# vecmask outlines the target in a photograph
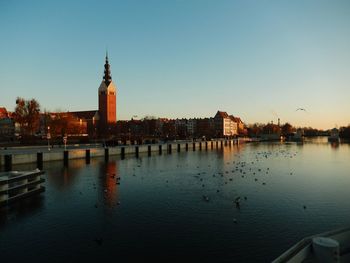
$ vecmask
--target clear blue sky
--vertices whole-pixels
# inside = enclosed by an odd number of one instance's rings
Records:
[[[276,121],[278,115],[283,123],[288,121],[295,125],[327,128],[350,124],[350,1],[297,0],[293,1],[236,1],[232,0],[134,1],[31,1],[1,0],[0,5],[0,105],[13,111],[16,97],[36,98],[44,109],[51,111],[60,110],[84,110],[97,109],[97,90],[102,79],[105,50],[108,46],[113,80],[118,87],[117,108],[118,119],[128,119],[135,115],[139,116],[152,115],[159,117],[198,117],[213,116],[218,109],[240,116],[246,123]],[[294,111],[299,107],[307,108],[308,113]]]

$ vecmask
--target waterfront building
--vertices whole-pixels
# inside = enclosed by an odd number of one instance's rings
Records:
[[[233,115],[229,115],[229,117],[230,121],[228,122],[229,124],[228,136],[231,136],[238,135],[238,118],[234,117]]]
[[[99,119],[99,112],[95,110],[91,110],[89,111],[83,111],[73,112],[74,117],[76,118],[75,123],[77,119],[78,120],[81,127],[83,123],[85,128],[85,129],[80,128],[83,132],[82,133],[86,134],[91,137],[95,137],[98,135],[97,126]]]
[[[160,123],[159,119],[153,118],[147,118],[143,120],[144,127],[144,131],[145,135],[146,135],[150,137],[159,137],[159,136],[161,133],[160,127]]]
[[[162,131],[162,135],[166,140],[171,139],[176,139],[176,131],[175,120],[163,118],[161,123]]]
[[[212,118],[199,118],[197,119],[196,128],[196,137],[203,137],[207,139],[215,137],[215,130],[214,119]]]
[[[39,125],[39,129],[36,135],[37,138],[46,139],[51,139],[53,143],[58,144],[62,144],[64,136],[70,136],[69,142],[75,141],[76,142],[81,141],[82,137],[88,138],[88,126],[87,119],[83,118],[82,116],[78,117],[77,115],[70,112],[46,112],[41,114],[40,113]]]
[[[0,119],[0,136],[1,140],[13,140],[14,138],[15,132],[15,128],[14,121],[10,118],[2,118],[4,119]]]
[[[13,140],[15,135],[15,124],[9,113],[6,108],[2,107],[0,109],[0,140],[5,141],[9,140]]]
[[[281,138],[281,128],[277,125],[272,122],[270,123],[269,123],[262,128],[262,132],[260,135],[261,140],[269,141],[280,140]]]
[[[197,120],[194,118],[190,118],[189,120],[188,118],[187,125],[187,132],[188,136],[193,136],[195,133],[197,129]]]
[[[230,137],[238,135],[237,123],[235,121],[233,116],[228,114],[227,112],[219,111],[218,111],[214,117],[215,135],[217,137]]]
[[[176,133],[179,138],[186,138],[188,133],[187,132],[187,124],[188,120],[184,118],[180,119],[176,119],[175,121]]]
[[[99,117],[99,126],[101,133],[105,133],[108,127],[108,126],[116,124],[116,87],[112,80],[111,72],[107,53],[106,56],[104,70],[104,74],[103,79],[98,90],[98,103],[99,109],[98,108]]]
[[[80,111],[70,112],[77,118],[82,121],[87,123],[87,128],[86,133],[91,137],[104,136],[110,133],[115,130],[116,122],[117,121],[116,114],[116,95],[117,88],[112,79],[109,61],[107,53],[105,59],[104,72],[103,79],[99,87],[98,92],[98,110]]]
[[[234,120],[237,124],[237,133],[241,135],[247,135],[247,130],[244,123],[243,122],[240,117],[233,117]]]

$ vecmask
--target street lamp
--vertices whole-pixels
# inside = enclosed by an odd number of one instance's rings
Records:
[[[50,150],[50,142],[49,141],[51,137],[50,130],[50,126],[48,126],[47,129],[47,133],[48,147],[49,152]]]

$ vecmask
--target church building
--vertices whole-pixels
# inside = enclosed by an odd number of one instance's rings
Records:
[[[99,101],[98,103],[99,107],[98,111],[99,117],[99,124],[101,132],[105,132],[107,127],[116,123],[116,87],[112,80],[108,58],[108,56],[106,53],[106,59],[104,67],[104,76],[102,81],[98,90],[98,95]]]
[[[85,111],[81,111],[71,112],[74,116],[76,118],[83,122],[87,122],[87,129],[86,133],[91,137],[94,137],[106,135],[111,127],[115,125],[117,120],[116,115],[116,85],[113,83],[111,74],[110,65],[108,59],[108,54],[106,54],[104,69],[104,74],[103,79],[99,87],[98,92],[98,110]]]

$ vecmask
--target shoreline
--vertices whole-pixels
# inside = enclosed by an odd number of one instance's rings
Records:
[[[48,151],[47,147],[26,148],[28,152],[16,152],[0,153],[0,170],[9,171],[11,170],[13,165],[21,164],[36,163],[38,168],[41,168],[43,162],[56,161],[62,161],[64,165],[68,164],[69,160],[76,159],[85,159],[88,164],[91,158],[100,157],[105,157],[106,160],[110,156],[121,156],[122,160],[127,155],[133,155],[138,157],[140,153],[148,153],[148,155],[157,152],[157,154],[187,151],[218,149],[228,146],[239,145],[240,143],[253,142],[251,139],[245,138],[244,138],[226,140],[222,139],[207,141],[198,141],[194,142],[184,141],[178,141],[153,144],[131,145],[123,145],[111,147],[87,147],[83,145],[79,148],[75,148],[67,147],[66,151],[63,147],[58,147]]]

